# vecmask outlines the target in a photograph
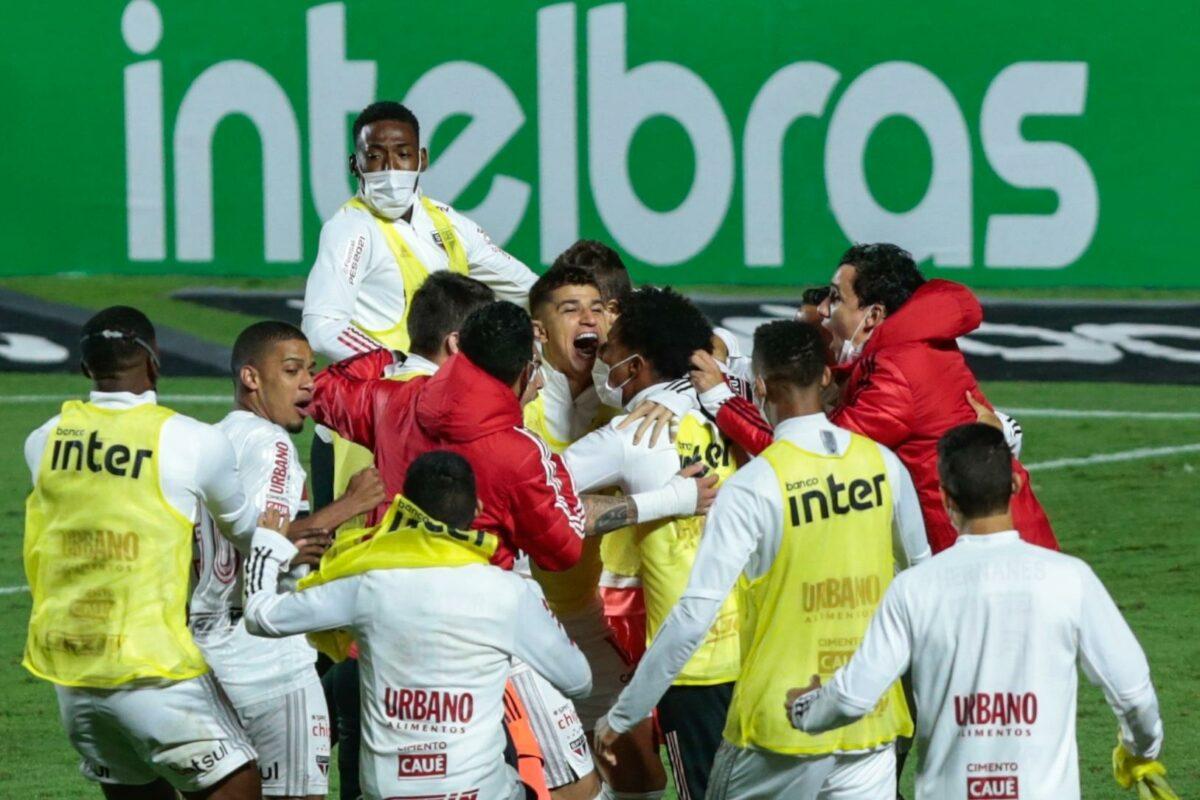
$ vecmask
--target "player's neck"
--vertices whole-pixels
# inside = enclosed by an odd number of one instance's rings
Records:
[[[542,352],[543,362],[555,371],[561,373],[566,379],[572,400],[576,399],[593,383],[591,369],[584,371],[572,371],[568,359],[560,359],[558,354],[552,351],[552,347],[546,346]],[[563,361],[567,362],[564,366]]]
[[[789,419],[821,413],[825,411],[819,391],[794,391],[780,401],[775,403],[775,407],[779,423]]]
[[[1014,526],[1012,515],[1008,511],[999,514],[964,520],[959,533],[969,535],[984,535],[1013,530]]]
[[[93,380],[94,391],[109,393],[126,392],[136,395],[155,390],[155,386],[148,376],[142,375],[138,376],[122,375],[114,377],[97,378]]]
[[[239,392],[235,399],[235,408],[246,411],[269,421],[269,417],[259,395],[252,392]]]

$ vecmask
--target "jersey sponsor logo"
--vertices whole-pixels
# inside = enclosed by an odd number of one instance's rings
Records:
[[[881,595],[881,583],[878,575],[846,576],[815,582],[805,582],[802,586],[802,607],[807,614],[832,610],[848,609],[852,610],[864,607],[873,609],[878,605]]]
[[[823,482],[816,478],[786,483],[788,503],[792,527],[811,523],[816,519],[826,520],[835,515],[845,515],[855,511],[865,511],[883,505],[882,488],[887,476],[881,473],[868,478],[857,478],[846,483],[840,482],[831,474]]]
[[[311,731],[312,736],[328,739],[331,735],[331,732],[327,715],[315,714],[310,715]]]
[[[1036,693],[1030,692],[1020,693],[1006,692],[978,693],[954,696],[955,719],[960,728],[959,737],[981,737],[1026,736],[1032,735],[1032,727],[1036,722],[1038,714],[1038,699]]]
[[[280,776],[280,771],[278,762],[272,762],[269,766],[259,762],[258,768],[260,773],[260,778],[263,783],[273,782],[279,780]]]
[[[447,753],[437,753],[433,754],[398,754],[398,777],[402,779],[445,777],[447,773],[448,757]]]
[[[818,651],[818,672],[824,675],[831,675],[849,662],[854,653],[854,650],[840,650],[836,651]]]
[[[61,536],[61,553],[64,558],[79,558],[97,561],[101,560],[130,562],[137,560],[139,553],[139,535],[132,531],[121,532],[105,530],[65,530]]]
[[[1020,796],[1016,775],[996,774],[998,775],[967,775],[967,800],[1019,800]],[[970,770],[972,766],[980,766],[976,764],[972,764],[966,768]]]
[[[290,460],[290,452],[286,442],[276,440],[272,471],[269,480],[269,489],[271,493],[279,495],[286,495],[287,482]]]
[[[433,794],[409,795],[389,796],[383,800],[479,800],[479,789],[469,789],[460,792],[456,792]]]
[[[228,743],[223,741],[217,749],[196,757],[191,758],[186,764],[172,764],[168,766],[175,772],[182,775],[193,775],[206,773],[212,770],[229,754]]]
[[[364,252],[366,244],[366,237],[360,234],[348,243],[343,257],[342,270],[346,277],[348,283],[353,284],[356,278],[361,258]]]
[[[444,723],[470,723],[474,710],[474,698],[471,692],[455,693],[436,690],[412,689],[396,689],[385,687],[383,702],[385,716],[395,720],[408,721]]]
[[[567,730],[581,726],[580,721],[572,705],[559,707],[555,712],[556,724],[559,730]]]
[[[583,758],[588,754],[588,749],[586,736],[580,736],[570,742],[569,747],[578,757]]]
[[[86,446],[82,439],[55,439],[52,451],[51,470],[72,471],[82,472],[85,468],[94,473],[105,471],[117,477],[139,478],[145,460],[153,457],[153,450],[141,448],[133,450],[122,444],[107,445],[99,437],[98,432],[92,431],[87,438]]]
[[[330,766],[330,755],[315,755],[315,761],[318,769],[324,777],[328,778]]]
[[[86,592],[84,596],[71,602],[68,608],[69,615],[81,619],[100,621],[104,621],[109,618],[116,603],[116,597],[110,589],[104,588],[96,588]]]
[[[109,651],[119,650],[123,641],[123,637],[116,634],[99,633],[95,634],[75,634],[62,631],[48,631],[42,643],[42,647],[47,650],[52,650],[75,656],[100,656]]]

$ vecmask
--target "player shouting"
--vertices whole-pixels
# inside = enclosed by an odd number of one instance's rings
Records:
[[[264,796],[301,799],[326,795],[330,752],[329,715],[314,664],[316,653],[301,636],[273,642],[249,635],[242,624],[241,559],[231,544],[219,534],[211,515],[205,515],[196,531],[196,581],[188,622],[196,641],[228,697],[257,752]],[[301,331],[287,322],[263,321],[245,328],[234,343],[231,361],[236,408],[216,425],[235,447],[238,477],[253,507],[273,509],[290,521],[307,509],[304,472],[289,434],[303,429],[302,409],[311,400],[313,354]],[[345,496],[296,524],[292,531],[330,529],[380,503],[384,491],[377,472],[369,469],[354,477]]]
[[[439,450],[417,458],[409,469],[402,496],[397,496],[378,527],[333,548],[299,593],[275,594],[278,576],[296,549],[286,538],[263,528],[254,533],[254,556],[247,566],[247,627],[261,636],[286,636],[306,632],[348,628],[356,637],[360,653],[364,747],[360,770],[365,798],[426,797],[507,800],[526,796],[515,771],[504,763],[505,738],[500,725],[505,683],[513,657],[525,661],[568,696],[585,697],[592,686],[586,660],[558,625],[533,582],[487,564],[498,543],[494,535],[468,530],[478,510],[473,473],[463,457]]]
[[[917,738],[921,755],[916,781],[918,798],[977,797],[1019,797],[1023,800],[1069,800],[1080,797],[1075,725],[1078,666],[1101,687],[1121,726],[1118,755],[1127,768],[1132,760],[1144,769],[1162,748],[1162,727],[1146,657],[1117,607],[1091,569],[1081,560],[1023,542],[1014,528],[1012,505],[1022,480],[1001,433],[987,425],[969,424],[950,430],[938,443],[941,496],[948,516],[960,534],[955,544],[924,563],[897,576],[885,594],[865,636],[850,661],[824,687],[789,691],[788,710],[795,727],[814,734],[852,722],[867,713],[899,675],[911,667],[917,705]]]

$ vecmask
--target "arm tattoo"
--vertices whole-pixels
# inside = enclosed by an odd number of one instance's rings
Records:
[[[633,498],[628,496],[584,495],[582,499],[586,515],[585,536],[599,536],[617,529],[637,522],[637,506]]]

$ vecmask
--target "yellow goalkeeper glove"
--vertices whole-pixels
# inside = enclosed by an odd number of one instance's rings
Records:
[[[1136,787],[1139,800],[1179,800],[1178,796],[1165,780],[1166,769],[1162,762],[1136,756],[1129,752],[1121,742],[1118,734],[1118,744],[1113,753],[1113,768],[1114,778],[1121,787],[1127,789]]]

